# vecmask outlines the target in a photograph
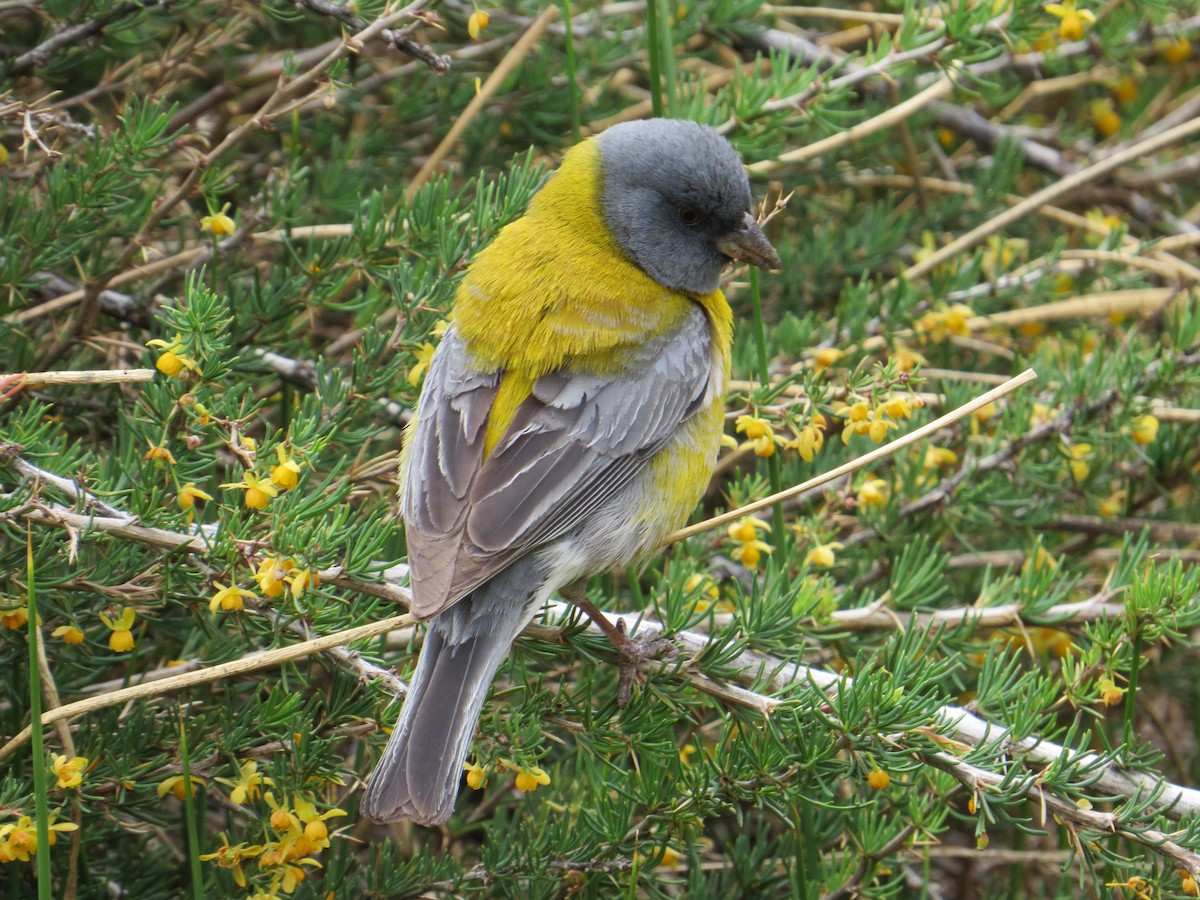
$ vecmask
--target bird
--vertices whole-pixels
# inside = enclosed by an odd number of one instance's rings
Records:
[[[777,270],[781,261],[755,217],[750,182],[738,152],[715,129],[687,120],[658,118],[620,123],[573,146],[523,214],[474,257],[456,291],[448,328],[430,361],[401,455],[400,487],[414,615],[428,626],[401,713],[360,801],[360,814],[380,824],[406,818],[425,826],[444,824],[453,813],[467,754],[493,677],[517,637],[548,599],[592,575],[649,560],[661,538],[684,523],[709,485],[724,427],[724,397],[731,366],[732,311],[719,286],[723,270],[735,261]]]

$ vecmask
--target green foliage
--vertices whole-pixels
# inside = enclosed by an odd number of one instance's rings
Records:
[[[1200,875],[1200,688],[1197,684],[1200,350],[1193,131],[1168,148],[1070,191],[921,272],[921,261],[1028,196],[1147,136],[1194,120],[1197,24],[1167,2],[1047,9],[1037,2],[845,5],[847,19],[748,1],[568,5],[464,128],[430,178],[416,175],[541,9],[530,0],[495,9],[477,41],[467,36],[475,4],[444,0],[365,42],[349,38],[399,7],[382,2],[0,3],[0,735],[0,883],[10,896],[137,897],[684,896],[900,897],[955,893],[968,870],[983,890],[1037,896],[1188,896]],[[698,521],[850,462],[1030,367],[1039,381],[878,462],[758,514],[676,543],[643,572],[593,579],[589,599],[670,641],[621,707],[612,646],[562,609],[518,642],[485,707],[457,814],[441,831],[358,822],[357,794],[394,718],[394,676],[410,674],[421,638],[409,629],[131,699],[121,690],[387,619],[402,611],[405,542],[394,493],[401,438],[466,265],[529,201],[573,138],[649,112],[650,105],[721,128],[744,156],[766,213],[783,271],[727,285],[736,318],[729,438]],[[88,710],[43,729],[40,755],[26,732],[36,697],[47,709],[94,698]],[[954,87],[897,121],[887,113],[946,77]],[[101,372],[74,384],[19,373]],[[110,372],[143,367],[148,380],[114,381]]]

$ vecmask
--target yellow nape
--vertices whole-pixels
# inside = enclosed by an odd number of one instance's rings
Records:
[[[600,199],[601,172],[598,145],[590,139],[567,153],[558,171],[534,198],[526,215],[506,228],[475,258],[457,294],[454,315],[457,329],[477,358],[487,366],[520,373],[533,380],[572,360],[600,373],[621,371],[623,347],[635,346],[682,323],[694,299],[659,285],[623,255],[602,219]]]

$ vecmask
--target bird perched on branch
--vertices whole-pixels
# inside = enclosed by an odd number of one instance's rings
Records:
[[[658,119],[620,124],[572,148],[521,219],[509,225],[475,258],[457,292],[452,321],[429,365],[416,416],[408,430],[401,476],[414,614],[428,621],[428,631],[401,715],[361,801],[363,815],[382,823],[406,817],[429,826],[450,818],[474,730],[491,681],[512,642],[550,595],[594,574],[648,558],[662,537],[683,523],[708,485],[723,430],[725,386],[729,375],[732,315],[718,284],[722,270],[734,260],[773,270],[780,260],[755,219],[747,174],[736,151],[715,130],[687,121]]]

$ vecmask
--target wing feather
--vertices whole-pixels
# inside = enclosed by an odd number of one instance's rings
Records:
[[[423,618],[443,610],[523,554],[572,532],[631,482],[676,430],[701,407],[708,389],[712,363],[710,330],[705,312],[697,305],[680,328],[639,348],[617,377],[564,369],[539,378],[490,455],[484,456],[486,422],[498,389],[500,373],[480,373],[464,343],[449,329],[432,361],[415,431],[404,504],[415,613]]]

